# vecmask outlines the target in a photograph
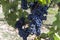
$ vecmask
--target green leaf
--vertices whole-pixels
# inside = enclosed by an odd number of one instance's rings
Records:
[[[40,37],[45,39],[46,37],[47,39],[48,35],[44,33],[43,32],[40,36]]]
[[[38,2],[44,5],[52,3],[51,2],[51,0],[38,0]]]
[[[34,2],[36,0],[27,0],[27,2]]]
[[[39,36],[34,39],[35,40],[41,40],[40,36]]]
[[[60,0],[51,0],[55,3],[59,3],[60,1]]]
[[[54,35],[54,40],[60,40],[60,36],[56,33]]]

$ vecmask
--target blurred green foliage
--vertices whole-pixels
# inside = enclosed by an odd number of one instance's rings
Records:
[[[18,0],[14,0],[13,3],[11,0],[11,2],[8,0],[1,0],[1,5],[2,3],[3,10],[5,17],[6,20],[9,25],[15,27],[15,22],[16,24],[17,19],[21,18],[22,16],[25,17],[26,21],[27,21],[28,12],[27,14],[27,12],[22,10],[23,9],[18,9]]]

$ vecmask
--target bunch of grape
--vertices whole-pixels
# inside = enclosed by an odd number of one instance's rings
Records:
[[[27,40],[27,38],[29,34],[29,28],[27,28],[23,29],[22,26],[25,25],[25,19],[26,18],[22,17],[16,22],[15,27],[18,28],[19,34],[21,38],[22,36],[23,40]]]
[[[42,24],[42,21],[47,19],[47,17],[43,15],[47,15],[47,12],[48,6],[43,6],[39,5],[38,7],[33,9],[31,12],[33,14],[29,14],[28,18],[30,21],[30,25],[29,23],[30,29],[30,33],[32,34],[36,34],[38,37],[40,34],[40,28]],[[33,6],[35,6],[34,4]],[[31,4],[31,6],[32,6],[32,5]]]
[[[40,30],[42,23],[43,20],[46,20],[46,16],[43,15],[47,15],[47,12],[48,6],[44,5],[46,6],[37,5],[39,4],[36,2],[33,3],[30,3],[30,6],[32,10],[31,11],[32,14],[29,14],[28,16],[29,22],[30,20],[29,24],[29,28],[23,29],[22,28],[23,25],[25,25],[25,18],[23,17],[19,19],[20,20],[16,22],[16,27],[17,27],[19,31],[19,35],[24,38],[23,39],[23,40],[27,40],[28,35],[31,34],[33,35],[34,34],[38,36],[39,36],[41,31]],[[21,5],[23,9],[27,9],[27,0],[20,0],[22,1],[21,4]]]

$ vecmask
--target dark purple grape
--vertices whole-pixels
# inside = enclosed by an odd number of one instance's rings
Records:
[[[22,9],[27,9],[28,8],[27,4],[27,0],[21,0],[21,5]]]
[[[37,34],[35,35],[39,36],[41,33],[41,32],[40,28],[37,28],[36,30]]]
[[[29,21],[30,19],[31,21],[33,17],[32,16],[34,15],[30,14],[28,16]]]
[[[31,9],[34,5],[34,4],[32,1],[29,5]]]
[[[36,27],[35,29],[36,26],[33,21],[32,21],[29,26],[30,26],[29,30],[30,34],[36,34]]]
[[[42,20],[46,20],[47,18],[47,16],[40,16],[39,18]]]
[[[25,23],[25,19],[26,18],[22,17],[16,22],[15,27],[15,28],[22,29],[22,27]]]

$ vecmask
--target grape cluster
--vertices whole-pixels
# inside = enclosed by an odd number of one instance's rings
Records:
[[[21,0],[21,5],[22,9],[27,9],[28,8],[27,5],[27,0]]]
[[[15,27],[18,28],[19,32],[19,34],[22,38],[23,36],[23,40],[27,40],[27,38],[29,34],[29,28],[27,28],[23,29],[22,26],[25,25],[25,19],[26,18],[22,17],[16,22]]]
[[[35,3],[30,3],[30,6],[32,10],[31,11],[32,14],[29,14],[28,17],[29,22],[30,20],[29,24],[29,28],[22,29],[22,26],[25,25],[25,19],[26,18],[22,17],[17,21],[15,27],[16,25],[16,29],[17,27],[19,31],[19,35],[24,38],[23,39],[23,40],[27,40],[28,35],[31,34],[33,35],[34,34],[38,36],[40,35],[40,30],[42,23],[43,20],[46,20],[46,16],[43,15],[46,14],[47,16],[47,12],[48,6],[44,5],[46,6],[37,5],[37,2],[33,2]],[[27,9],[27,0],[20,0],[22,1],[22,5],[21,5],[23,9]],[[37,8],[36,9],[36,7],[37,7]]]
[[[19,35],[24,39],[22,40],[27,40],[27,38],[29,34],[29,29],[27,27],[24,31],[24,29],[20,29],[19,31]]]
[[[43,15],[46,14],[47,16],[47,12],[48,6],[40,6],[39,4],[38,8],[33,9],[31,12],[33,14],[29,14],[28,18],[30,21],[30,25],[29,23],[30,29],[30,33],[32,34],[36,34],[38,37],[40,34],[40,28],[42,24],[42,21],[47,19],[47,17]]]

